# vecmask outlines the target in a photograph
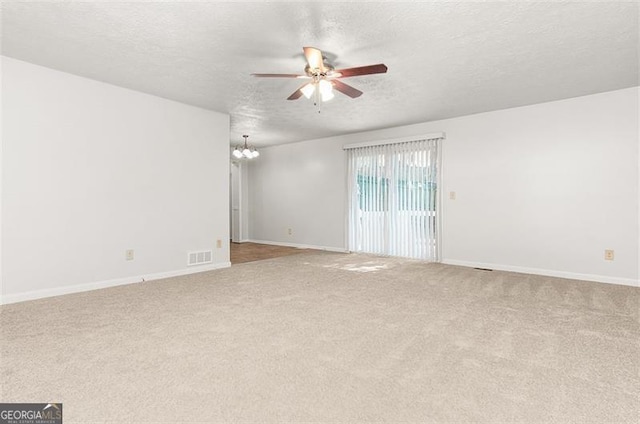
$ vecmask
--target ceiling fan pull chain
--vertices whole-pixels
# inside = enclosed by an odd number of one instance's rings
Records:
[[[316,87],[314,91],[314,105],[317,106],[318,113],[321,113],[321,102],[322,100],[319,92],[318,85],[316,82]]]

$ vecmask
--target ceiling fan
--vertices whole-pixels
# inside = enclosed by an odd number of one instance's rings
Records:
[[[363,92],[347,84],[343,83],[340,79],[350,77],[381,73],[386,73],[388,68],[383,64],[379,64],[357,67],[336,70],[332,65],[326,63],[321,51],[313,47],[302,47],[307,61],[303,74],[276,74],[254,73],[253,76],[258,77],[293,78],[312,80],[302,86],[287,98],[287,100],[295,100],[303,96],[310,99],[313,95],[316,105],[320,102],[329,100],[334,97],[333,91],[334,87],[338,91],[352,98],[356,98],[363,94]]]

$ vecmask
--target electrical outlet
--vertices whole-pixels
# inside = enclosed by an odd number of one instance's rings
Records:
[[[216,243],[216,247],[218,248],[222,248],[222,240],[218,239]]]
[[[449,193],[449,199],[452,200],[456,200],[456,192],[452,191],[450,192]]]
[[[125,251],[125,260],[129,261],[134,260],[134,251],[133,249],[129,249]]]
[[[605,250],[604,253],[604,259],[608,261],[613,261],[614,259],[614,250]]]
[[[290,235],[292,235],[292,229],[290,228],[288,228],[287,234]]]

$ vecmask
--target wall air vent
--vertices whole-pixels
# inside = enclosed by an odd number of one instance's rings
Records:
[[[203,251],[189,252],[187,266],[199,265],[203,264],[212,263],[212,256],[213,258],[212,250]]]

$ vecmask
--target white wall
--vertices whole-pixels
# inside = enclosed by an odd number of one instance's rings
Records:
[[[273,241],[331,248],[344,249],[345,225],[344,221],[346,192],[345,155],[342,149],[343,137],[283,145],[262,149],[260,157],[249,168],[249,232],[251,240],[260,241]],[[287,234],[290,228],[293,235]]]
[[[345,154],[341,147],[346,144],[445,131],[447,138],[443,143],[443,192],[456,191],[457,200],[443,199],[443,257],[445,262],[627,284],[638,284],[638,87],[577,98],[421,124],[315,140],[266,148],[250,170],[250,216],[251,238],[257,240],[345,249]],[[604,249],[615,249],[614,262],[603,261]],[[287,228],[292,228],[293,235],[287,235]]]
[[[3,303],[159,277],[186,273],[228,265],[229,116],[213,112],[3,57],[2,94],[3,117],[2,140],[2,298]],[[187,268],[187,251],[214,249],[214,265]],[[135,260],[125,261],[125,249],[135,249]],[[216,249],[216,239],[222,240],[223,248]]]

